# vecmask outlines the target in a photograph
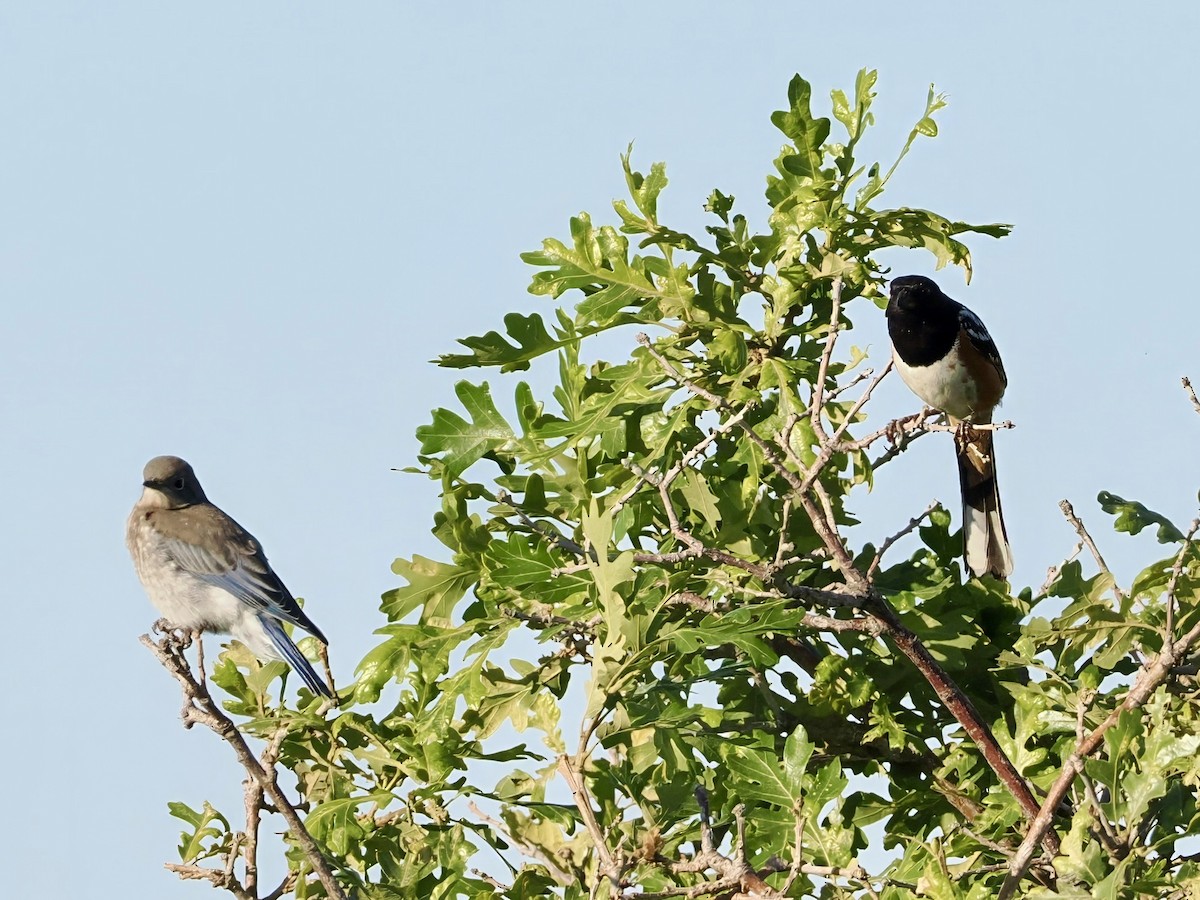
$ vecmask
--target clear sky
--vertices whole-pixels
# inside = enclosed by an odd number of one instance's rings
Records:
[[[1184,524],[1195,514],[1197,418],[1177,385],[1181,374],[1199,375],[1194,253],[1198,135],[1193,69],[1200,11],[1186,3],[1009,4],[984,10],[941,3],[845,4],[611,3],[607,4],[60,3],[0,3],[0,356],[3,594],[9,625],[0,658],[5,796],[0,845],[6,897],[76,898],[86,878],[89,897],[212,896],[208,885],[180,884],[160,864],[174,858],[177,831],[167,800],[240,806],[240,771],[211,734],[179,728],[177,687],[136,641],[154,619],[121,542],[146,459],[167,452],[190,459],[212,498],[261,538],[276,568],[329,637],[342,682],[371,645],[393,557],[437,551],[428,531],[436,495],[430,482],[390,470],[413,463],[415,429],[436,405],[452,405],[455,373],[426,364],[459,336],[495,328],[506,311],[550,308],[524,291],[531,271],[517,259],[583,208],[608,221],[610,200],[624,193],[617,155],[634,139],[636,164],[665,160],[672,183],[662,202],[664,222],[698,229],[708,191],[720,186],[761,226],[764,178],[783,138],[768,122],[795,71],[811,80],[820,103],[865,65],[881,70],[873,155],[889,159],[921,111],[929,82],[951,95],[939,139],[918,145],[886,198],[972,221],[1014,223],[1008,240],[977,239],[974,285],[947,271],[937,279],[987,321],[1011,375],[1003,414],[1019,424],[999,437],[999,469],[1019,584],[1036,583],[1075,541],[1055,503],[1071,497],[1123,573],[1159,555],[1149,541],[1114,537],[1093,499],[1101,488],[1139,499]],[[934,497],[956,506],[949,440],[923,438],[860,509],[873,537],[893,532]],[[872,403],[879,418],[918,408],[896,379]],[[855,334],[881,364],[888,349],[881,315]],[[932,274],[932,256],[889,256],[897,272]]]

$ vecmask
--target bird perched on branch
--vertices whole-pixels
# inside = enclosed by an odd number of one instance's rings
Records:
[[[990,424],[1007,385],[1006,373],[996,347],[983,322],[969,309],[944,294],[935,282],[923,276],[907,275],[892,280],[886,314],[895,365],[904,382],[926,404],[946,414],[952,424],[959,426],[955,438],[963,508],[963,536],[966,565],[977,578],[985,574],[1007,579],[1012,570],[1012,556],[1003,519],[996,477],[992,430],[977,430],[970,426]]]
[[[314,693],[332,698],[333,693],[284,630],[282,622],[298,626],[327,644],[326,638],[299,605],[270,566],[258,541],[223,511],[209,501],[190,464],[175,456],[159,456],[149,461],[143,470],[143,493],[134,506],[127,523],[126,540],[138,577],[151,601],[173,626],[196,633],[206,631],[231,634],[260,658],[286,660]]]

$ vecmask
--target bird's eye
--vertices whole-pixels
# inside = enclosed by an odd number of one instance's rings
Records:
[[[177,490],[182,490],[185,486],[185,479],[181,477],[174,480],[172,484],[173,488]]]

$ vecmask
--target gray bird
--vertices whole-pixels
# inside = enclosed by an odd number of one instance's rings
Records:
[[[333,698],[332,692],[282,628],[284,620],[307,631],[324,643],[328,643],[320,629],[310,620],[270,566],[259,542],[236,522],[208,500],[189,463],[175,456],[159,456],[147,462],[143,475],[144,490],[128,518],[126,540],[138,577],[153,604],[171,624],[181,629],[227,633],[242,642],[259,658],[286,660],[314,693]]]

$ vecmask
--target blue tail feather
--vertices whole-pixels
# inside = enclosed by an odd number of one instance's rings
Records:
[[[293,641],[287,635],[280,621],[268,615],[259,615],[259,619],[272,643],[286,661],[299,675],[308,687],[316,694],[332,699],[334,695]]]

